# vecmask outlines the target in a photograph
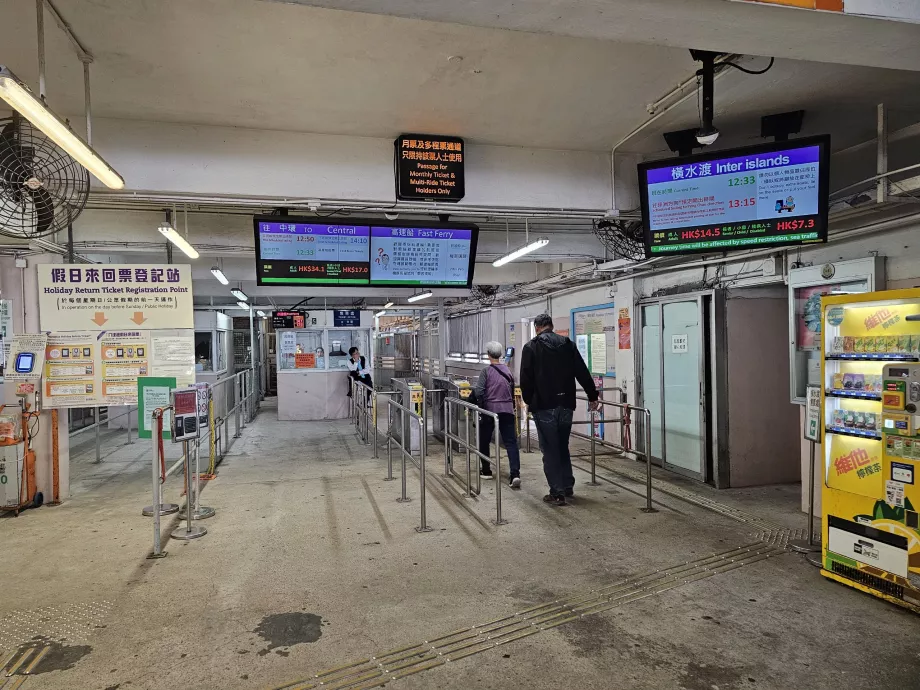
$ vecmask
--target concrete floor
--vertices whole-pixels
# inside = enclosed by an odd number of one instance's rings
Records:
[[[601,486],[586,486],[587,473],[576,471],[578,499],[568,508],[550,508],[539,501],[545,490],[538,454],[523,455],[523,489],[503,492],[506,525],[494,527],[494,492],[489,484],[478,499],[455,498],[443,484],[441,447],[432,444],[429,468],[428,533],[419,534],[418,473],[410,466],[407,503],[396,503],[400,481],[384,482],[386,459],[374,460],[347,423],[279,422],[269,405],[238,441],[203,494],[203,503],[218,509],[204,538],[190,542],[168,541],[168,558],[150,561],[151,523],[139,510],[149,502],[149,457],[144,443],[115,447],[99,466],[75,468],[76,495],[66,504],[0,520],[0,657],[36,636],[53,641],[52,649],[24,689],[269,688],[552,601],[757,541],[762,528],[657,492],[658,514],[642,514],[642,484],[601,469]],[[785,553],[675,588],[650,588],[641,599],[391,682],[395,688],[681,688],[685,690],[891,688],[920,688],[919,619],[899,609],[824,579],[801,556]],[[802,528],[797,486],[721,492],[675,480],[672,486],[688,488],[778,526]],[[633,462],[606,458],[601,463],[630,473],[642,468]],[[165,499],[178,502],[180,481],[167,481]]]

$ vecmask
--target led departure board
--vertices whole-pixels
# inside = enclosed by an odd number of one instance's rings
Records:
[[[317,223],[315,218],[273,217],[254,217],[256,249],[257,279],[259,285],[319,286],[470,287],[472,283],[479,228],[473,224],[401,221],[398,227],[369,219],[351,219],[352,225]]]
[[[371,283],[376,285],[431,286],[469,286],[472,278],[472,265],[475,249],[473,230],[455,228],[387,227],[371,226]]]
[[[825,242],[827,237],[829,162],[829,136],[823,136],[644,163],[638,166],[647,256],[726,251],[764,247]]]
[[[462,200],[465,194],[464,157],[466,153],[463,139],[456,137],[418,134],[403,134],[395,140],[396,170],[396,194],[398,200],[426,200],[456,202]]]
[[[255,224],[257,255],[257,281],[259,285],[282,284],[297,285],[367,285],[369,281],[368,249],[370,229],[367,225],[346,225],[298,221],[287,217],[279,217],[271,219],[256,219]]]

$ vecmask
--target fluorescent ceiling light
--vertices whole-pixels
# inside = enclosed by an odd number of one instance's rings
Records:
[[[229,281],[225,275],[219,267],[214,267],[210,270],[214,276],[220,283],[224,285],[228,285]]]
[[[545,246],[549,243],[549,239],[545,237],[541,237],[501,257],[493,262],[493,267],[500,267],[540,248]]]
[[[238,299],[244,301],[248,301],[248,297],[242,290],[238,288],[233,288],[235,289],[231,289],[231,293]]]
[[[248,311],[250,309],[250,305],[247,302],[239,301],[238,300],[237,304],[240,308]]]
[[[165,236],[167,240],[171,242],[175,245],[185,254],[191,259],[195,259],[199,258],[199,254],[197,250],[168,223],[164,221],[159,225],[158,230]]]
[[[388,301],[384,306],[383,308],[386,309],[390,308],[394,306],[394,304],[392,301]]]
[[[260,318],[264,318],[266,315],[266,313],[265,312],[261,310],[257,310],[257,314]]]
[[[434,294],[430,291],[427,291],[410,296],[407,300],[408,302],[412,303],[426,299],[432,296]]]
[[[0,66],[0,97],[15,110],[23,116],[108,187],[112,189],[123,189],[125,185],[124,179],[103,159],[81,139],[55,114],[17,77],[5,67]]]
[[[375,316],[376,317],[378,318],[383,316],[386,314],[385,310],[383,310],[381,311],[376,313]]]

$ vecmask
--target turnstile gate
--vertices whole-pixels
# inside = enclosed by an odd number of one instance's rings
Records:
[[[420,380],[415,378],[391,378],[392,389],[396,392],[392,395],[398,403],[420,415],[425,416],[425,405],[424,400],[425,390]],[[400,411],[395,410],[390,418],[389,434],[413,453],[420,450],[420,429],[418,423]],[[403,441],[404,428],[408,429],[408,443]],[[405,424],[400,423],[405,415]]]

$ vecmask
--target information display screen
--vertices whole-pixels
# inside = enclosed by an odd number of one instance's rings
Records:
[[[306,325],[307,312],[302,310],[290,311],[272,311],[272,327],[275,329],[303,329]]]
[[[646,163],[638,166],[647,256],[724,251],[761,247],[825,242],[827,237],[829,162],[829,136],[821,136]]]
[[[296,222],[287,218],[271,220],[256,220],[257,270],[258,284],[321,285],[367,285],[369,281],[368,248],[370,230],[369,226],[353,225],[339,225]]]
[[[376,285],[433,286],[467,286],[472,276],[472,261],[475,249],[472,230],[462,229],[399,227],[375,227],[371,227],[371,283]]]
[[[471,287],[479,232],[475,225],[452,223],[429,223],[401,221],[399,227],[383,224],[376,220],[354,219],[350,225],[317,224],[314,218],[274,217],[254,217],[257,278],[258,285],[321,286],[347,285],[405,287]]]

